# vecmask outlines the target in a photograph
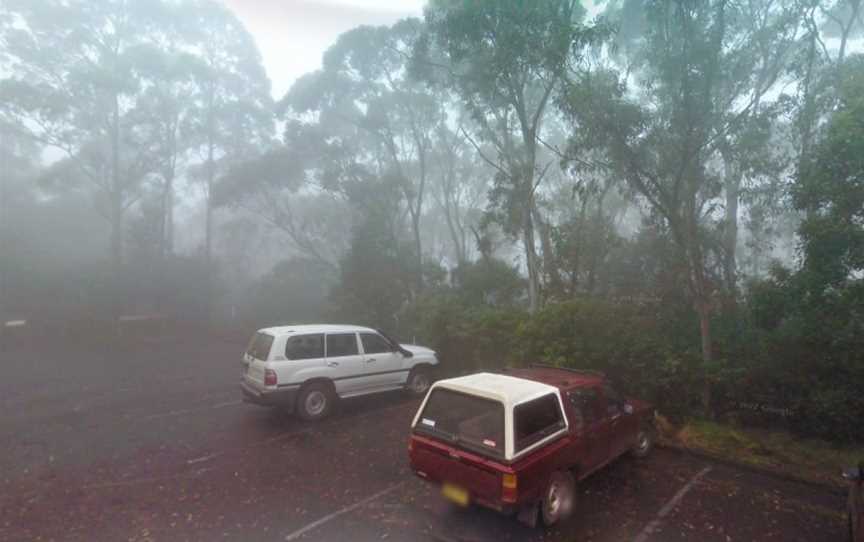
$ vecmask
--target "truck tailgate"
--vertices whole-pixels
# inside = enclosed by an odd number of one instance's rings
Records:
[[[414,434],[412,441],[411,461],[413,467],[420,475],[437,482],[453,484],[467,490],[473,500],[479,500],[491,503],[498,501],[500,497],[503,471],[496,467],[494,462],[471,452],[459,449],[442,442]]]

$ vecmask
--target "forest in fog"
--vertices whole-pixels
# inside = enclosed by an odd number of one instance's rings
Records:
[[[337,322],[370,325],[434,346],[454,368],[491,368],[534,360],[606,370],[672,413],[721,413],[727,405],[758,398],[794,412],[787,421],[794,431],[841,441],[864,440],[864,397],[855,383],[864,381],[864,7],[861,0],[609,0],[588,10],[576,0],[430,0],[422,16],[386,26],[359,26],[341,35],[324,54],[320,69],[299,78],[284,96],[274,96],[254,38],[226,6],[213,0],[0,0],[0,320],[24,319],[45,326],[93,329],[129,315],[244,329],[283,323]]]

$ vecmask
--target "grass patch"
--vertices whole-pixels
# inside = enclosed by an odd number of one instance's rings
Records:
[[[814,481],[842,485],[841,470],[855,465],[864,459],[864,447],[838,447],[824,441],[799,439],[786,432],[743,428],[702,420],[691,420],[677,427],[661,417],[658,421],[658,428],[663,441],[720,457]]]

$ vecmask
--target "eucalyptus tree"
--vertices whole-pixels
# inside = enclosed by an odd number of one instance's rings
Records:
[[[582,21],[586,13],[580,2],[573,0],[542,0],[531,2],[516,0],[490,0],[471,2],[452,0],[433,0],[425,11],[426,31],[415,47],[413,69],[420,76],[453,89],[472,118],[473,126],[462,131],[488,164],[496,170],[495,185],[490,197],[493,212],[508,232],[521,238],[528,275],[529,307],[534,312],[540,305],[540,269],[535,233],[536,192],[553,160],[542,164],[538,159],[546,119],[553,99],[564,78],[580,68],[587,46],[598,41],[606,34],[606,25],[586,25]],[[492,155],[483,152],[483,144],[495,149]]]
[[[558,105],[574,122],[570,152],[602,152],[602,163],[629,184],[668,227],[677,251],[677,258],[692,305],[698,317],[705,382],[703,401],[706,409],[710,408],[711,377],[717,366],[713,351],[711,320],[722,284],[724,217],[721,198],[726,190],[727,254],[735,254],[739,173],[724,177],[719,166],[724,155],[738,168],[751,158],[760,136],[754,129],[763,118],[763,100],[784,72],[798,37],[797,5],[768,2],[758,9],[721,0],[694,2],[660,0],[646,3],[628,2],[621,11],[638,20],[627,29],[640,29],[630,41],[623,40],[619,51],[626,59],[598,69],[572,83]]]
[[[21,127],[12,125],[0,120],[0,252],[4,257],[0,259],[0,321],[5,320],[4,316],[10,317],[15,304],[12,299],[15,272],[25,258],[18,257],[19,247],[26,232],[20,231],[20,225],[16,215],[27,209],[30,202],[36,199],[36,192],[30,184],[30,179],[36,174],[39,154],[42,149],[30,139],[23,136]]]
[[[197,59],[194,90],[187,100],[191,100],[198,113],[190,119],[189,127],[195,138],[193,149],[200,160],[198,167],[191,170],[191,175],[203,184],[205,196],[205,235],[204,247],[205,261],[210,265],[212,257],[216,180],[232,166],[263,153],[273,144],[274,120],[270,84],[254,39],[241,22],[223,3],[212,0],[192,0],[178,6],[175,16],[183,20],[184,28]]]
[[[151,14],[159,1],[104,0],[97,2],[48,0],[44,2],[4,0],[0,10],[6,13],[2,47],[6,61],[7,75],[0,84],[0,110],[4,116],[25,127],[28,135],[41,144],[58,149],[66,156],[69,168],[90,182],[102,197],[102,211],[110,226],[110,257],[116,289],[122,259],[124,213],[138,198],[140,184],[149,171],[149,157],[146,150],[126,143],[134,130],[129,115],[136,107],[144,89],[136,64],[136,50],[150,40]],[[119,310],[119,298],[115,295],[114,313]]]
[[[192,28],[183,14],[186,8],[174,3],[164,3],[153,14],[152,42],[136,51],[139,74],[146,86],[132,115],[139,126],[140,145],[148,147],[153,159],[153,177],[158,187],[158,254],[163,259],[173,252],[174,226],[174,207],[176,184],[190,161],[190,152],[196,141],[193,127],[202,112],[195,100],[191,99],[204,72],[204,66],[197,54],[199,39],[196,28]]]
[[[809,291],[814,295],[810,301],[823,302],[844,288],[856,284],[860,291],[864,269],[864,54],[847,57],[837,93],[837,108],[832,114],[821,136],[803,164],[793,190],[793,200],[796,207],[806,213],[799,232],[802,239],[803,269]]]
[[[437,208],[443,216],[449,235],[453,258],[457,267],[470,262],[475,240],[474,232],[480,225],[486,196],[493,174],[491,169],[476,158],[476,153],[457,127],[453,130],[443,123],[434,134],[432,156],[434,165],[431,176],[431,194]]]
[[[410,52],[422,28],[421,22],[415,19],[406,19],[388,27],[361,26],[342,34],[324,55],[322,70],[308,76],[292,88],[282,102],[290,113],[299,117],[314,116],[321,130],[339,136],[348,130],[364,140],[349,146],[358,154],[354,160],[359,163],[374,163],[379,175],[391,177],[401,195],[410,221],[418,289],[422,286],[422,219],[428,193],[433,137],[445,118],[442,96],[433,93],[423,84],[411,78],[407,68]]]
[[[794,95],[790,97],[793,125],[795,129],[797,144],[796,166],[800,169],[804,166],[818,128],[832,108],[837,98],[836,90],[842,80],[842,71],[849,43],[864,31],[864,11],[861,0],[821,0],[803,3],[804,9],[802,20],[804,31],[799,43],[798,55],[790,68],[796,84]]]
[[[300,257],[334,273],[338,272],[339,262],[347,248],[352,220],[352,214],[344,187],[352,183],[360,183],[370,177],[361,165],[350,162],[353,152],[342,149],[340,143],[327,137],[313,126],[305,126],[297,122],[286,122],[282,144],[253,159],[233,166],[219,181],[215,201],[216,205],[239,209],[250,214],[257,221],[287,238],[289,249]]]

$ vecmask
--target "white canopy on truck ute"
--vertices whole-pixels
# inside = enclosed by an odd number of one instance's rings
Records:
[[[564,411],[559,388],[532,380],[505,375],[490,373],[478,373],[471,375],[438,381],[433,385],[417,412],[411,426],[413,429],[419,423],[431,396],[438,390],[442,389],[490,400],[501,404],[503,408],[504,420],[505,446],[503,452],[503,459],[511,461],[555,438],[567,430],[569,426]],[[519,405],[552,394],[559,405],[563,424],[561,430],[522,450],[516,451],[514,440],[514,408]],[[424,420],[425,424],[434,426],[434,420]]]

